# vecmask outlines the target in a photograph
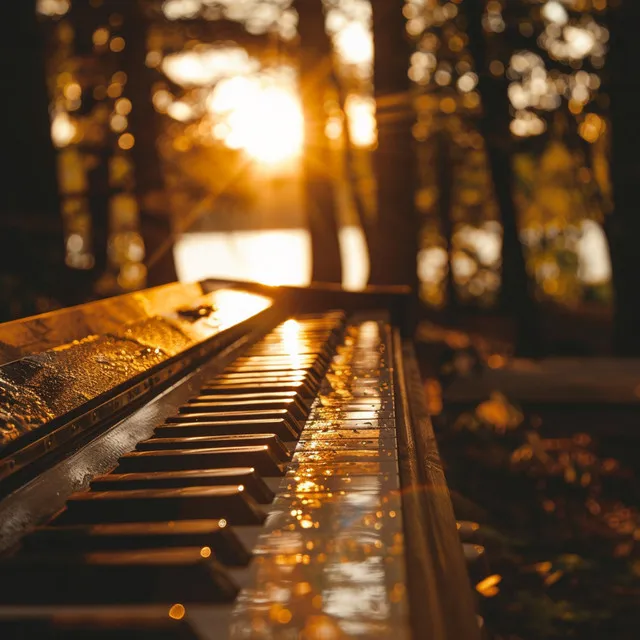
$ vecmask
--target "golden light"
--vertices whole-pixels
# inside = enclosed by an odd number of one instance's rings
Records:
[[[301,364],[300,352],[301,348],[300,333],[300,326],[298,322],[293,319],[289,319],[283,324],[282,328],[283,344],[285,349],[291,360],[292,366],[296,368],[300,368],[302,363]]]
[[[122,132],[127,128],[128,122],[127,117],[119,114],[114,114],[110,120],[110,125],[113,131],[118,132]]]
[[[375,116],[375,101],[371,98],[352,94],[347,97],[345,108],[352,141],[355,146],[360,147],[369,147],[374,146],[377,142],[377,126]]]
[[[311,279],[311,250],[308,234],[301,230],[267,230],[259,231],[234,232],[230,234],[220,233],[199,233],[183,234],[175,244],[175,257],[180,280],[186,282],[201,279],[200,275],[205,273],[210,276],[254,281],[269,285],[307,285]]]
[[[77,82],[72,82],[65,87],[63,92],[65,97],[70,100],[76,100],[80,98],[82,91],[80,86]]]
[[[285,341],[290,340],[296,341],[299,339],[300,331],[300,324],[294,319],[289,319],[284,322],[282,326],[284,339]]]
[[[37,0],[36,10],[39,14],[51,17],[60,17],[67,13],[70,8],[70,4],[69,0]]]
[[[111,51],[116,52],[121,52],[125,47],[125,40],[119,36],[112,39],[110,43],[110,47]]]
[[[126,98],[121,98],[116,101],[115,106],[115,111],[119,114],[125,116],[130,113],[132,108],[132,104],[130,100]]]
[[[598,139],[606,130],[606,122],[596,114],[591,113],[586,115],[585,120],[579,125],[579,135],[589,143],[595,143]]]
[[[213,135],[217,138],[222,138],[229,148],[244,150],[248,156],[261,163],[272,165],[294,159],[301,154],[304,137],[304,125],[301,105],[293,82],[282,74],[278,76],[265,76],[235,77],[219,82],[209,99],[207,106],[215,119],[220,121],[214,126]],[[227,127],[219,127],[220,123]]]
[[[569,17],[567,10],[561,3],[556,0],[551,0],[546,3],[542,9],[541,14],[547,21],[563,26],[568,23]]]
[[[347,64],[362,65],[372,63],[374,52],[373,40],[371,32],[363,22],[353,22],[337,32],[334,39],[334,43],[338,54],[342,62]]]
[[[477,583],[476,588],[477,591],[486,597],[491,597],[496,596],[500,589],[496,586],[502,581],[502,577],[498,574],[494,574]]]
[[[117,82],[113,82],[108,86],[107,91],[107,95],[111,98],[115,99],[120,97],[123,89],[123,85]]]
[[[215,316],[211,321],[218,323],[221,330],[223,330],[256,315],[270,306],[271,302],[268,298],[256,294],[228,289],[221,289],[211,293],[211,301],[216,310]]]
[[[172,96],[167,90],[162,89],[155,92],[152,97],[152,101],[155,108],[158,112],[162,113],[166,112],[169,106],[172,102]]]
[[[168,614],[170,618],[177,620],[181,620],[185,616],[186,610],[183,604],[177,603],[170,607]]]
[[[94,45],[99,46],[104,46],[108,42],[110,34],[108,28],[102,27],[93,32],[92,38]]]
[[[258,69],[259,65],[257,61],[251,58],[245,50],[239,47],[211,47],[206,49],[183,52],[169,55],[162,60],[161,67],[164,74],[175,83],[185,87],[192,86],[210,86],[225,78],[233,77],[254,72]]]
[[[135,139],[133,135],[129,133],[125,133],[119,137],[118,141],[118,145],[121,149],[126,150],[131,149],[135,143]]]
[[[182,101],[175,101],[168,105],[166,110],[168,115],[172,118],[181,122],[185,122],[193,118],[194,112],[191,106],[186,103]]]
[[[333,116],[328,119],[325,126],[325,134],[329,140],[338,140],[341,138],[343,131],[343,127],[342,118]]]
[[[51,126],[51,135],[55,146],[60,148],[68,145],[73,139],[77,132],[77,128],[66,112],[58,112],[53,118]]]

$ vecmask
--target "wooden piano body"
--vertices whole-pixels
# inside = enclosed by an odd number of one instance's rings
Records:
[[[210,281],[189,285],[170,285],[0,325],[0,638],[197,638],[337,640],[347,638],[475,639],[479,634],[468,576],[411,343],[404,335],[411,323],[409,299],[401,289],[373,289],[354,295],[328,286],[303,289]]]

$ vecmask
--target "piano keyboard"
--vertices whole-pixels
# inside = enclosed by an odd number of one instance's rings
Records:
[[[161,424],[145,425],[146,436],[117,459],[114,469],[92,477],[86,490],[73,493],[49,522],[25,534],[18,548],[0,560],[0,638],[151,638],[316,640],[352,638],[401,639],[423,637],[411,631],[408,565],[400,478],[393,335],[384,315],[346,318],[342,311],[287,319],[210,377],[199,374],[188,384],[189,394]]]
[[[38,528],[23,539],[21,551],[0,563],[0,601],[8,605],[45,607],[31,624],[45,625],[46,607],[116,606],[143,605],[166,605],[176,619],[189,619],[197,637],[220,637],[221,617],[229,616],[229,637],[249,637],[257,628],[265,636],[282,631],[304,633],[324,627],[353,626],[359,636],[402,634],[407,614],[391,368],[387,360],[391,347],[388,327],[377,321],[345,324],[342,313],[285,321],[216,376],[133,451],[122,456],[113,472],[93,478],[89,490],[71,495],[62,511],[46,526]],[[218,617],[214,635],[207,633],[207,618]],[[236,602],[227,612],[212,604]],[[131,622],[138,633],[146,616]],[[104,610],[96,621],[96,629],[104,626]],[[88,631],[89,616],[81,622]]]

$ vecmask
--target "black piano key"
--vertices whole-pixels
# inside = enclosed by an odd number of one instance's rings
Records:
[[[264,519],[264,514],[258,505],[247,493],[241,485],[235,486],[189,487],[174,489],[149,489],[73,493],[66,502],[66,507],[54,521],[54,524],[93,524],[115,522],[151,522],[200,519],[224,519],[232,525],[251,525],[260,524]]]
[[[295,338],[296,342],[301,342],[301,343],[318,349],[328,343],[331,338],[331,334],[325,330],[318,331],[300,332],[298,336]],[[277,332],[266,336],[253,346],[278,345],[282,345],[283,343],[291,341],[291,338],[279,332]]]
[[[262,376],[271,377],[280,377],[282,376],[303,378],[311,384],[319,384],[324,376],[311,367],[303,365],[299,363],[291,364],[276,363],[272,364],[241,365],[228,367],[213,378],[217,380],[222,379],[226,381],[238,380],[246,378]]]
[[[233,468],[145,473],[109,474],[96,477],[89,483],[92,491],[120,491],[124,490],[174,488],[192,487],[242,485],[247,493],[258,503],[267,504],[273,500],[274,494],[252,467],[237,467]]]
[[[314,362],[323,363],[326,365],[329,359],[329,348],[321,349],[310,347],[305,347],[304,345],[296,346],[295,352],[283,344],[267,345],[254,347],[245,352],[244,357],[248,358],[279,359],[291,361],[304,360],[309,363]]]
[[[298,377],[314,385],[319,385],[323,377],[313,369],[299,366],[291,366],[279,364],[265,365],[228,367],[213,380],[223,380],[227,382],[240,381],[249,378],[254,378],[262,376],[271,377],[285,376],[290,377]]]
[[[284,344],[289,345],[296,344],[303,348],[312,349],[312,353],[319,350],[325,346],[329,335],[325,329],[320,331],[310,332],[299,331],[295,334],[283,332],[276,332],[269,334],[249,347],[249,349],[258,348],[266,346],[281,346]]]
[[[323,376],[329,363],[317,361],[307,361],[303,359],[294,359],[282,357],[271,357],[267,358],[260,357],[256,357],[248,361],[241,361],[234,363],[233,367],[250,367],[254,372],[259,373],[266,368],[280,367],[284,373],[293,374],[296,370],[300,372],[298,375],[303,374],[307,376],[312,373],[316,380]],[[233,374],[235,370],[229,370],[228,373]],[[218,375],[224,375],[224,372]]]
[[[223,373],[209,380],[206,384],[217,384],[219,385],[226,384],[230,385],[243,383],[248,380],[257,381],[263,379],[270,382],[285,381],[289,381],[293,382],[300,381],[305,383],[309,386],[316,386],[316,381],[309,378],[306,373],[296,369],[289,371],[284,371],[264,372],[257,370],[251,373]]]
[[[316,396],[320,385],[305,378],[290,376],[275,376],[255,375],[236,379],[214,379],[207,382],[201,389],[201,393],[208,395],[212,394],[221,395],[244,393],[268,393],[286,391],[293,391],[305,401],[310,403]],[[269,390],[273,385],[275,391]],[[276,385],[287,385],[281,387]],[[210,392],[209,388],[215,390]]]
[[[298,339],[292,340],[281,335],[276,335],[269,339],[261,341],[245,352],[243,356],[248,357],[252,355],[260,355],[265,354],[270,355],[274,350],[280,355],[307,357],[311,357],[322,355],[326,356],[333,346],[330,341],[330,337],[326,334],[323,336],[302,336]]]
[[[271,419],[251,421],[244,420],[226,421],[217,421],[185,422],[160,425],[155,428],[154,435],[158,437],[182,437],[228,435],[253,434],[273,433],[285,442],[296,440],[299,434],[285,419]]]
[[[207,436],[187,437],[161,438],[157,437],[142,441],[135,447],[137,451],[152,451],[176,449],[207,449],[219,447],[267,445],[273,456],[282,463],[291,460],[291,455],[280,439],[274,434],[249,434],[225,436]]]
[[[292,354],[284,353],[267,354],[269,353],[248,355],[244,354],[233,361],[229,366],[236,366],[278,364],[283,364],[290,365],[295,362],[302,363],[307,366],[315,366],[321,364],[321,356],[317,354]]]
[[[217,402],[234,402],[260,400],[294,400],[298,397],[294,391],[270,392],[244,393],[239,394],[232,391],[227,394],[220,394],[214,398],[210,396],[196,396],[190,399],[189,402],[200,401],[214,400]]]
[[[308,413],[310,405],[309,401],[301,397],[294,391],[286,391],[284,392],[268,392],[246,393],[208,394],[199,395],[189,399],[189,403],[219,402],[256,402],[265,400],[276,401],[278,400],[285,401],[291,400],[298,408],[302,412]]]
[[[194,422],[208,422],[217,420],[223,422],[236,420],[255,421],[259,421],[267,419],[281,419],[287,422],[288,425],[298,433],[300,433],[302,425],[285,409],[272,409],[270,410],[255,410],[215,412],[182,413],[177,415],[168,417],[165,422],[169,423]]]
[[[37,528],[22,540],[23,549],[29,552],[61,552],[116,551],[186,547],[209,547],[218,561],[225,565],[234,566],[245,566],[250,560],[252,556],[237,537],[232,528],[226,525],[226,520],[176,520],[178,521],[142,523],[115,523],[91,525],[52,526]]]
[[[238,589],[222,565],[214,559],[210,549],[197,547],[166,550],[111,552],[99,552],[80,554],[22,554],[0,561],[0,601],[4,604],[91,604],[194,603],[230,602],[237,596]]]
[[[281,356],[255,356],[244,358],[239,358],[235,361],[233,366],[250,366],[254,367],[278,365],[287,367],[296,368],[312,369],[320,375],[325,371],[328,363],[317,359],[308,359],[307,357],[295,358],[279,355]]]
[[[283,467],[272,454],[268,446],[256,446],[230,447],[221,448],[160,451],[131,452],[122,456],[116,469],[116,473],[137,472],[169,471],[203,469],[213,469],[234,466],[251,466],[262,476],[267,477],[282,476],[284,471]]]
[[[214,380],[202,387],[201,393],[209,395],[228,394],[231,390],[235,393],[275,392],[282,391],[295,391],[301,395],[304,399],[312,399],[315,395],[315,390],[310,388],[303,380],[298,379],[288,380],[284,378],[255,378],[236,383],[229,384],[221,383]]]
[[[15,614],[8,617],[0,617],[0,638],[14,640],[176,640],[198,640],[199,637],[185,618],[175,619],[167,614],[166,608],[151,615],[137,614],[93,612],[89,613],[67,613],[59,611],[52,613],[34,616]]]
[[[281,355],[301,357],[305,356],[310,357],[326,357],[330,350],[326,340],[319,340],[315,338],[300,336],[293,337],[291,336],[283,335],[281,336],[275,336],[275,339],[258,342],[250,346],[243,352],[242,357],[250,357],[253,355]]]
[[[192,399],[189,404],[181,406],[178,411],[182,414],[191,413],[197,413],[201,414],[208,413],[222,413],[236,411],[253,411],[286,410],[295,420],[302,421],[305,419],[308,413],[308,408],[297,403],[293,397],[289,399],[270,399],[238,401],[224,401]]]

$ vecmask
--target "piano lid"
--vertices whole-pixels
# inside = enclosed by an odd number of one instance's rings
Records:
[[[0,481],[78,434],[105,421],[150,391],[183,373],[197,362],[228,345],[247,329],[248,324],[272,308],[273,300],[263,295],[248,292],[239,288],[221,287],[205,293],[199,285],[170,285],[50,313],[30,319],[0,325],[0,344],[4,361],[0,368]],[[9,352],[22,354],[17,360],[5,361]]]

